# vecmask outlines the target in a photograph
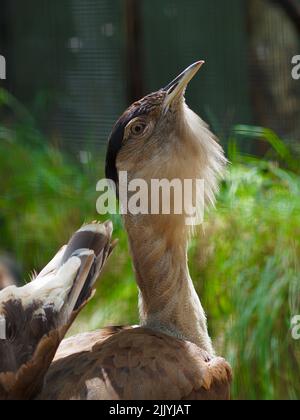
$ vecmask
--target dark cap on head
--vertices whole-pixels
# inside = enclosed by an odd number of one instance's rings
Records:
[[[129,122],[133,119],[145,113],[145,110],[137,106],[132,106],[131,112],[127,112],[131,110],[129,110],[122,115],[115,125],[111,134],[109,138],[107,150],[106,159],[105,173],[106,179],[111,180],[115,183],[116,187],[118,187],[119,180],[118,177],[118,173],[116,163],[117,156],[122,146],[124,135],[125,129]]]
[[[147,115],[149,112],[162,103],[165,94],[163,90],[159,91],[151,94],[132,104],[124,113],[119,119],[116,123],[109,138],[107,152],[106,157],[106,161],[105,174],[107,179],[114,181],[118,191],[118,185],[119,181],[118,177],[118,173],[116,165],[117,156],[121,148],[122,148],[125,129],[130,122],[132,120],[138,117]]]
[[[118,189],[118,173],[116,163],[118,154],[123,145],[123,142],[125,130],[130,121],[138,117],[145,116],[155,108],[162,107],[163,111],[167,112],[170,106],[175,99],[184,95],[185,89],[189,82],[197,72],[204,62],[202,61],[198,61],[189,67],[165,87],[152,94],[148,95],[139,101],[131,105],[119,119],[115,125],[109,139],[106,158],[106,169],[105,167],[106,178],[113,181]]]

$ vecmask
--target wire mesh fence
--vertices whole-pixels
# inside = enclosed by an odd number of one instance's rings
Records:
[[[218,0],[188,0],[184,2],[177,0],[87,0],[83,2],[76,0],[59,1],[39,0],[30,0],[25,3],[19,0],[3,0],[0,47],[7,59],[7,80],[0,83],[9,89],[33,111],[40,123],[56,141],[71,149],[93,148],[104,145],[115,119],[131,101],[166,84],[176,74],[193,61],[204,59],[208,63],[187,93],[189,103],[213,128],[216,133],[224,140],[230,136],[231,129],[234,124],[258,124],[275,130],[294,145],[300,144],[300,81],[292,79],[292,58],[300,53],[299,42],[299,25],[296,8],[295,17],[286,6],[286,1],[258,0],[230,0],[225,2]]]

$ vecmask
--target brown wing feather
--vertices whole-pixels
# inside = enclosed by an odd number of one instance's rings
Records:
[[[111,336],[107,337],[107,332],[97,332],[82,339],[79,352],[69,354],[61,352],[61,358],[57,358],[50,368],[46,378],[44,389],[38,399],[44,399],[115,400],[157,400],[208,399],[228,399],[230,394],[231,370],[228,364],[221,358],[210,359],[208,355],[192,343],[179,340],[163,334],[142,328],[135,328],[115,333],[111,330]],[[72,339],[67,344],[74,343],[81,340],[79,336]]]
[[[92,289],[108,256],[112,249],[111,239],[112,225],[107,223],[103,225],[94,224],[84,227],[73,236],[65,251],[65,256],[58,267],[50,264],[34,282],[33,288],[24,287],[19,289],[15,288],[7,289],[0,293],[0,314],[2,325],[0,340],[0,399],[29,399],[35,397],[43,386],[44,377],[54,357],[60,343],[79,312],[86,304],[92,296]],[[69,273],[68,262],[72,262],[74,254],[78,258],[75,272]],[[48,293],[57,287],[61,292],[60,299],[48,297]],[[33,298],[29,292],[36,292]],[[58,284],[55,276],[58,276]],[[66,278],[71,274],[70,279]]]

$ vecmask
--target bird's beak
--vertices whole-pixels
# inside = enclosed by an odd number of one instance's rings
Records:
[[[190,66],[185,70],[169,84],[162,90],[168,93],[165,98],[163,106],[165,112],[167,111],[174,100],[179,97],[184,95],[186,88],[188,84],[196,74],[205,62],[203,61],[198,61]]]

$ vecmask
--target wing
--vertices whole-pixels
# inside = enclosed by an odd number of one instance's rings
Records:
[[[106,336],[102,331],[88,335],[73,337],[67,344],[67,348],[73,341],[73,349],[70,353],[62,351],[60,357],[56,359],[49,370],[43,391],[38,399],[67,400],[73,399],[80,400],[173,400],[196,399],[202,400],[217,399],[230,399],[231,370],[228,364],[221,358],[210,359],[208,355],[194,344],[173,338],[163,334],[142,328],[135,328],[119,332],[113,331]],[[79,345],[78,352],[74,352],[76,341]]]
[[[83,227],[72,237],[68,245],[61,250],[35,280],[23,287],[8,287],[0,293],[0,399],[29,399],[35,397],[40,390],[43,384],[44,377],[54,357],[60,343],[79,312],[91,298],[93,287],[107,258],[111,252],[114,244],[111,243],[112,223],[101,224],[95,223]]]

